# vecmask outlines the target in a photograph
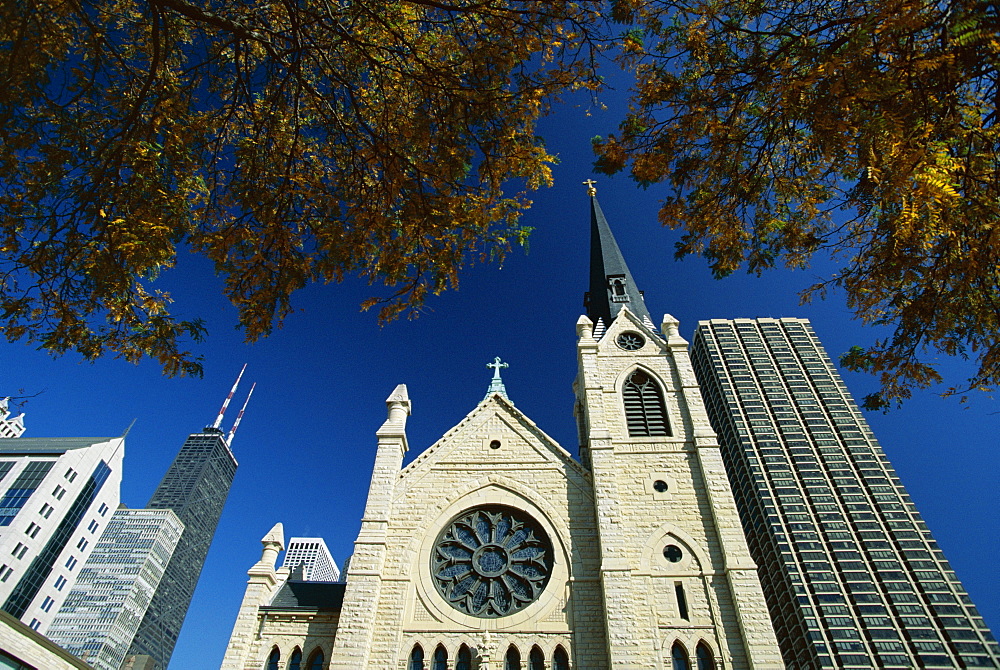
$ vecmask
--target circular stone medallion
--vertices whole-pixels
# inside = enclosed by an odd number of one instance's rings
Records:
[[[539,523],[523,511],[501,506],[486,506],[466,510],[447,525],[437,538],[431,559],[431,573],[438,592],[452,607],[464,613],[483,618],[496,618],[515,613],[536,600],[545,588],[551,574],[553,555],[551,542]]]
[[[629,331],[621,333],[616,339],[616,344],[621,348],[627,351],[635,351],[641,349],[645,342],[645,338],[638,333]]]

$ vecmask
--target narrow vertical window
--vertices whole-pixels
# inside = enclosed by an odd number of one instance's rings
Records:
[[[519,651],[514,645],[511,645],[506,652],[504,670],[521,670],[521,659]]]
[[[689,670],[690,667],[686,650],[679,642],[675,642],[672,648],[671,656],[672,660],[672,670]]]
[[[279,670],[280,653],[277,647],[274,647],[268,658],[266,670]]]
[[[316,649],[309,658],[308,665],[308,670],[323,670],[323,665],[325,657],[321,649]]]
[[[442,645],[438,645],[434,653],[432,670],[447,670],[448,653]]]
[[[623,388],[623,398],[629,435],[635,437],[658,436],[671,436],[662,393],[657,383],[644,371],[636,370],[627,378]]]
[[[716,666],[714,660],[713,654],[706,644],[702,641],[697,646],[696,650],[697,670],[715,670]]]
[[[529,656],[529,670],[545,670],[544,656],[540,648],[537,645],[532,647]]]
[[[472,655],[469,647],[463,644],[458,651],[455,670],[471,670],[472,666]]]
[[[553,670],[569,670],[569,662],[568,655],[564,648],[560,645],[556,647],[553,657]]]
[[[689,615],[687,601],[685,591],[682,583],[675,583],[675,592],[677,603],[679,616],[685,620],[689,620]]]
[[[424,670],[424,654],[422,648],[419,644],[415,644],[411,652],[408,670]]]
[[[291,654],[287,668],[289,670],[301,670],[302,652],[296,647]]]

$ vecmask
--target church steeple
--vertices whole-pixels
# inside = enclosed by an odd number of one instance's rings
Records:
[[[648,324],[652,328],[653,324],[641,293],[637,288],[598,202],[592,180],[586,180],[591,203],[591,240],[590,289],[585,298],[586,313],[597,329],[602,330],[611,324],[624,306],[628,306],[631,312]]]

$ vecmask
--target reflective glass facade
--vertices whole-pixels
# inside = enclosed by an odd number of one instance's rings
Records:
[[[23,507],[56,462],[51,460],[29,462],[4,495],[0,502],[0,526],[6,526],[10,524]],[[4,463],[3,476],[9,471],[14,463]]]
[[[41,550],[30,563],[25,573],[3,605],[3,610],[18,618],[23,616],[43,585],[48,579],[55,565],[57,559],[62,553],[86,513],[111,474],[111,469],[104,461],[100,461],[54,532]],[[71,557],[74,566],[76,559]]]
[[[1000,668],[1000,649],[928,529],[806,319],[742,319],[700,321],[692,345],[692,359],[713,427],[717,433],[751,552],[759,567],[761,580],[786,665],[795,668]]]
[[[207,427],[204,432],[190,435],[150,500],[147,509],[172,509],[185,527],[139,628],[130,650],[129,655],[145,654],[153,658],[161,670],[166,668],[188,609],[235,474],[237,463],[221,431]]]

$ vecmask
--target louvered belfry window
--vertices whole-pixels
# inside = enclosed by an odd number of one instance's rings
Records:
[[[666,414],[662,392],[656,382],[646,373],[641,370],[636,370],[626,380],[623,391],[623,396],[629,435],[633,437],[662,436],[671,436],[670,429]]]

